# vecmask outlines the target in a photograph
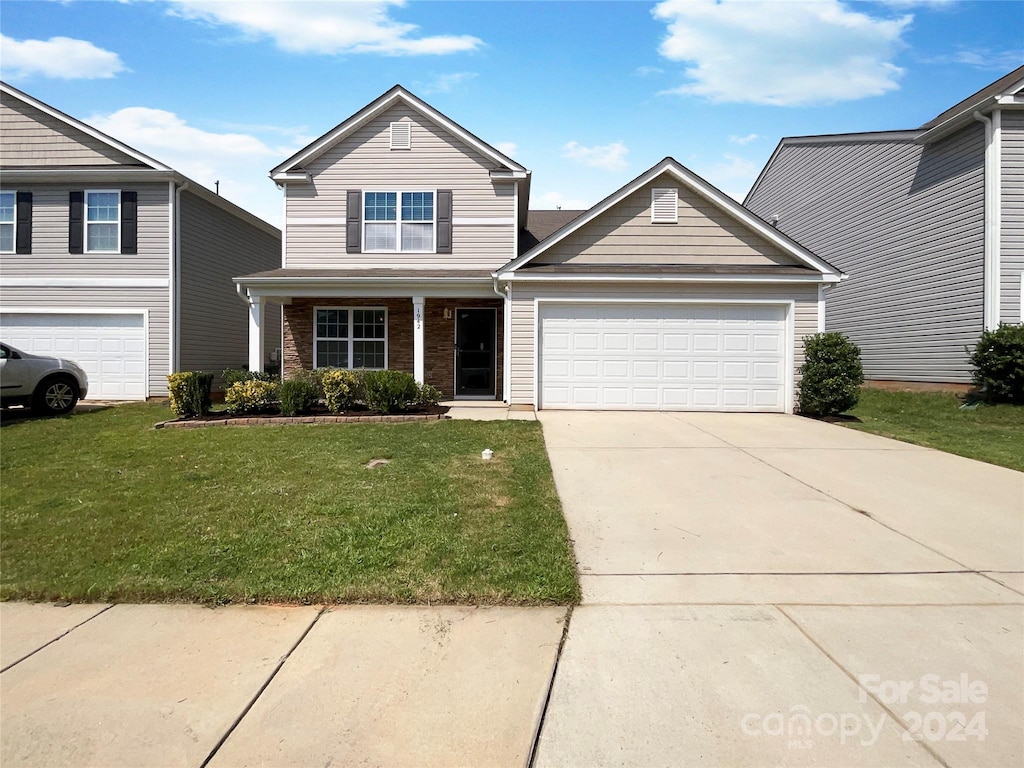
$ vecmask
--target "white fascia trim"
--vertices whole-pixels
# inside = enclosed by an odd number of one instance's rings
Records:
[[[311,181],[311,173],[303,171],[288,171],[290,172],[270,173],[269,177],[273,180],[280,183],[295,182],[305,182],[307,183]]]
[[[66,278],[43,277],[33,278],[0,277],[0,288],[140,288],[168,288],[171,282],[169,278],[88,278],[84,277]]]
[[[271,171],[271,178],[278,179],[279,174],[285,174],[321,153],[326,148],[393,106],[397,102],[402,101],[458,137],[481,153],[510,170],[526,173],[525,168],[475,137],[467,131],[404,89],[399,86],[372,103]]]
[[[836,274],[832,268],[774,228],[754,215],[738,203],[694,175],[671,158],[666,158],[633,181],[590,209],[587,213],[566,225],[545,241],[504,267],[501,272],[514,271],[599,216],[637,190],[664,173],[669,173],[690,190],[709,201],[750,229],[797,259],[824,274]]]
[[[528,178],[529,172],[525,170],[504,170],[496,169],[490,171],[490,179],[498,181],[505,181],[522,180]]]
[[[845,275],[816,274],[805,277],[797,275],[782,277],[747,275],[724,275],[718,274],[696,275],[641,275],[637,276],[619,275],[526,275],[520,273],[498,273],[497,278],[502,281],[514,282],[621,282],[662,283],[666,282],[689,283],[770,283],[782,284],[803,283],[838,283]]]
[[[982,101],[969,106],[957,114],[922,133],[915,139],[915,143],[926,145],[944,137],[957,130],[973,120],[975,113],[991,109],[997,100],[997,96],[990,96]]]
[[[34,98],[23,92],[4,83],[0,83],[0,91],[26,103],[52,117],[66,124],[155,169],[165,171],[171,171],[170,167],[126,145],[88,125]]]

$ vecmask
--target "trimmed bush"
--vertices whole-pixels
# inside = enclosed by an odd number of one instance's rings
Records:
[[[364,401],[368,408],[385,414],[403,410],[416,403],[419,390],[419,385],[411,374],[393,370],[367,371],[362,378],[365,390]]]
[[[272,408],[278,402],[279,385],[275,382],[250,379],[236,382],[226,389],[225,396],[225,403],[229,412],[233,414],[250,414],[263,412]]]
[[[814,334],[804,338],[805,361],[800,370],[802,378],[799,387],[799,411],[810,416],[829,416],[839,414],[851,409],[858,403],[863,374],[859,348],[840,332]]]
[[[319,396],[316,385],[308,379],[290,379],[281,383],[279,388],[280,406],[281,414],[285,416],[294,416],[310,413],[317,403]]]
[[[270,373],[257,371],[255,372],[244,369],[224,369],[221,374],[224,384],[225,391],[236,383],[253,380],[271,382],[277,380],[277,376]]]
[[[986,402],[997,403],[1002,402],[1016,404],[1024,404],[1024,324],[1001,324],[996,330],[983,332],[969,360],[974,367],[973,378]]]
[[[331,368],[320,368],[318,369],[300,369],[291,374],[289,380],[307,382],[315,388],[318,400],[324,397],[322,381],[322,375]]]
[[[354,371],[342,369],[329,368],[316,370],[320,378],[323,395],[327,408],[333,413],[339,413],[352,408],[361,396],[362,384],[360,375]]]
[[[420,384],[418,388],[415,404],[419,407],[427,407],[436,406],[442,398],[441,392],[434,387],[428,384]]]
[[[178,417],[187,418],[194,418],[204,416],[208,413],[211,403],[211,389],[214,376],[210,373],[189,371],[176,373],[167,376],[170,404],[171,409]]]

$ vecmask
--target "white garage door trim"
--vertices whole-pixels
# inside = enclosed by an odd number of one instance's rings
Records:
[[[711,305],[739,305],[773,307],[781,307],[784,311],[785,334],[784,364],[785,368],[784,391],[784,412],[792,413],[794,409],[794,393],[795,389],[794,364],[795,326],[794,327],[795,300],[725,299],[714,298],[704,299],[692,299],[658,298],[652,299],[624,297],[618,298],[598,298],[550,297],[534,299],[534,352],[533,393],[535,409],[544,408],[540,395],[541,359],[541,306],[583,304],[599,305],[614,304],[662,304],[682,306]]]
[[[149,309],[123,308],[70,307],[27,308],[15,306],[0,306],[0,316],[13,314],[24,315],[133,315],[142,317],[143,325],[144,360],[144,389],[145,395],[142,399],[146,399],[150,393],[150,348]],[[90,381],[90,399],[96,399],[96,393],[91,386],[94,382]]]

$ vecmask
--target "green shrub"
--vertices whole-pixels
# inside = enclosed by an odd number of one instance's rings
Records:
[[[393,370],[368,371],[363,374],[363,383],[365,390],[363,400],[368,408],[385,414],[406,409],[412,404],[416,403],[419,390],[419,385],[411,374]]]
[[[850,410],[858,403],[863,374],[859,348],[843,334],[833,332],[815,334],[804,338],[805,361],[800,370],[802,378],[799,387],[799,409],[801,413],[812,416],[830,416]]]
[[[285,416],[295,416],[310,413],[319,400],[319,396],[316,385],[307,378],[294,378],[283,382],[279,385],[280,408],[281,414]]]
[[[419,384],[415,404],[419,407],[425,407],[436,406],[441,399],[441,392],[434,387],[428,384]]]
[[[290,375],[290,380],[307,382],[314,387],[318,400],[324,397],[322,381],[322,376],[325,372],[334,369],[326,368],[320,368],[316,369],[299,369]]]
[[[214,375],[210,373],[189,371],[176,373],[167,376],[170,402],[170,407],[178,417],[189,418],[204,416],[208,413],[211,402],[211,388]]]
[[[317,370],[321,383],[324,399],[328,409],[333,413],[338,413],[350,409],[356,404],[362,388],[360,375],[352,370],[329,368]]]
[[[1001,402],[1016,404],[1024,404],[1024,324],[1001,324],[996,330],[983,332],[970,358],[973,368],[973,379],[986,401],[994,403]]]
[[[236,382],[226,389],[225,396],[225,403],[229,412],[233,414],[248,414],[264,412],[271,409],[278,400],[279,385],[275,382],[251,379]]]
[[[253,380],[269,382],[276,381],[278,377],[270,373],[258,371],[251,371],[244,369],[224,369],[221,374],[224,384],[225,391],[236,383]]]

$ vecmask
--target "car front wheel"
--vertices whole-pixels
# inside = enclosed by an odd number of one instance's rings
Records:
[[[56,415],[66,413],[72,410],[78,402],[79,396],[77,384],[71,378],[64,376],[46,378],[36,389],[32,408],[38,412]]]

